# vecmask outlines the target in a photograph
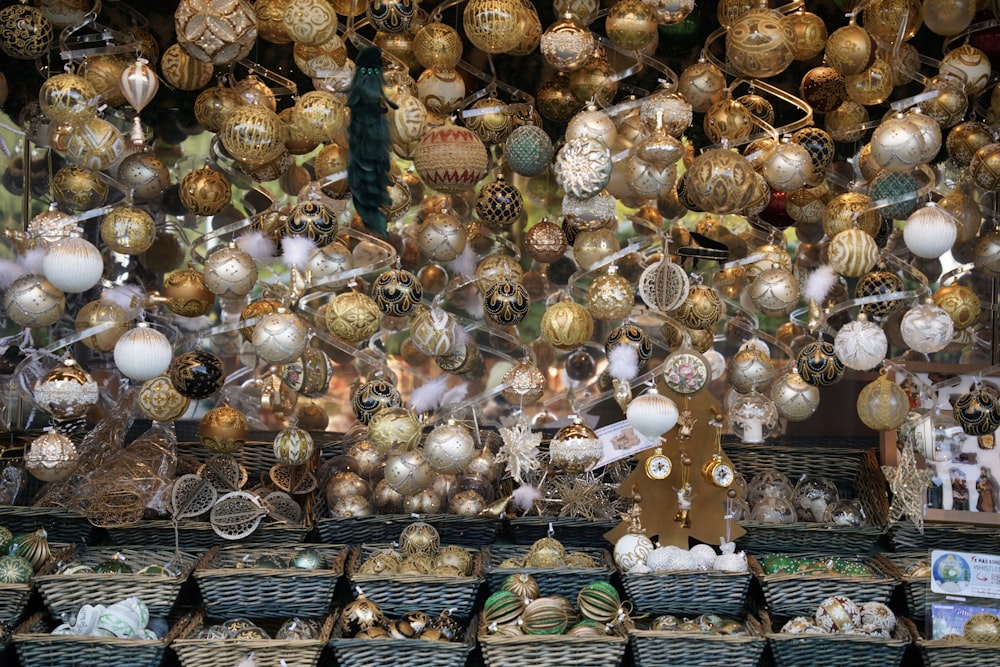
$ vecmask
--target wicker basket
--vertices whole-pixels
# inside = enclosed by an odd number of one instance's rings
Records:
[[[928,611],[927,596],[930,586],[929,577],[914,576],[906,574],[906,570],[919,563],[926,564],[928,560],[926,552],[922,553],[882,554],[878,557],[879,565],[888,573],[895,577],[901,584],[906,602],[907,614],[910,618],[925,619]]]
[[[626,637],[581,637],[569,635],[526,635],[519,637],[479,637],[480,644],[485,663],[489,667],[551,667],[555,665],[572,665],[576,667],[615,667],[621,663],[627,643]]]
[[[346,551],[343,547],[328,545],[310,545],[301,544],[249,549],[237,546],[215,550],[194,573],[205,607],[205,613],[213,617],[246,616],[264,618],[296,616],[326,617],[331,611],[336,584],[343,573]],[[295,568],[283,569],[258,569],[240,566],[246,557],[252,561],[264,556],[275,556],[288,560],[307,547],[315,548],[324,558],[326,566],[320,569],[311,570]]]
[[[274,431],[261,431],[253,430],[249,434],[245,445],[232,455],[246,469],[252,480],[257,480],[262,475],[267,475],[271,468],[278,462],[273,452],[273,441],[278,432]],[[197,434],[199,422],[195,420],[190,422],[176,422],[178,437],[178,452],[196,458],[203,463],[216,454],[201,445]],[[321,451],[321,460],[342,453],[341,445],[343,434],[328,432],[310,431],[316,448]],[[190,424],[192,428],[186,428]]]
[[[706,613],[738,616],[743,613],[752,577],[751,572],[691,571],[639,574],[621,573],[621,578],[627,597],[631,602],[636,613],[649,614],[663,614],[667,613],[695,615]]]
[[[856,558],[851,560],[863,563],[872,570],[873,576],[844,575],[831,572],[814,575],[804,575],[797,573],[786,573],[765,575],[758,561],[751,556],[748,560],[751,571],[761,584],[769,612],[774,616],[792,616],[801,615],[812,616],[821,602],[832,595],[845,595],[858,601],[875,601],[887,603],[897,583],[896,579],[879,567],[876,561],[870,558]],[[796,554],[801,557],[822,559],[827,555],[807,554]]]
[[[192,617],[181,618],[164,638],[157,640],[125,639],[113,637],[74,635],[55,635],[49,634],[54,625],[45,622],[43,612],[38,612],[26,620],[16,631],[13,637],[13,643],[22,667],[158,667],[163,659],[166,647],[190,630]]]
[[[620,524],[619,520],[591,520],[569,517],[524,516],[511,518],[506,522],[506,533],[512,543],[529,545],[539,539],[549,536],[555,537],[566,547],[595,547],[609,544],[603,535]]]
[[[597,568],[572,568],[568,567],[548,568],[526,567],[502,568],[498,565],[505,560],[512,558],[523,558],[528,554],[528,547],[519,546],[493,546],[485,550],[486,577],[490,592],[499,590],[504,580],[511,574],[524,573],[531,575],[537,582],[543,595],[548,596],[561,596],[574,601],[580,589],[587,584],[598,580],[609,581],[614,571],[614,566],[609,553],[602,549],[578,549],[589,555],[599,564]]]
[[[418,519],[410,514],[395,514],[345,518],[318,518],[324,515],[325,501],[320,502],[317,495],[315,525],[323,542],[331,544],[375,544],[395,541],[406,526],[418,520],[429,523],[437,529],[442,543],[477,548],[492,544],[501,524],[497,519],[440,514],[421,515]]]
[[[137,545],[132,547],[70,548],[60,553],[34,580],[50,613],[57,618],[66,613],[74,613],[84,604],[110,604],[129,597],[137,597],[147,605],[151,616],[167,616],[178,597],[182,586],[198,563],[196,556],[186,553],[177,553],[172,549],[159,549]],[[96,573],[60,574],[55,571],[60,564],[79,563],[94,567],[113,558],[117,552],[122,554],[133,569],[134,573]],[[173,562],[179,570],[177,576],[137,574],[138,570],[149,565],[165,565]]]
[[[308,525],[294,526],[277,522],[267,523],[266,519],[250,536],[240,540],[227,540],[216,534],[208,522],[200,521],[182,521],[178,523],[176,533],[173,521],[168,520],[142,520],[135,524],[123,527],[109,529],[109,541],[115,544],[142,544],[154,547],[178,548],[185,551],[205,551],[213,547],[237,543],[246,546],[267,546],[277,544],[289,544],[302,542],[311,529]]]
[[[282,660],[287,667],[315,667],[325,646],[329,640],[335,619],[334,615],[327,616],[323,621],[320,637],[315,640],[273,640],[200,639],[196,636],[206,622],[202,612],[198,612],[184,635],[173,641],[172,646],[183,667],[229,667],[238,663],[243,657],[252,652],[258,665],[280,665]],[[274,624],[265,623],[262,627],[269,632],[275,630]]]
[[[400,667],[463,667],[470,653],[475,646],[475,637],[478,620],[474,618],[466,630],[463,642],[431,641],[423,641],[419,639],[358,639],[341,637],[339,628],[335,628],[329,644],[332,648],[337,664],[341,667],[372,667],[380,665],[396,665]]]
[[[32,585],[30,584],[0,584],[0,622],[5,623],[14,624],[18,622],[26,609],[32,590]]]
[[[0,507],[0,526],[5,527],[14,534],[29,533],[41,528],[46,529],[47,539],[51,542],[70,544],[89,542],[94,528],[85,517],[60,507],[45,507],[5,505]]]
[[[968,667],[991,666],[1000,664],[1000,645],[983,643],[970,642],[962,640],[932,640],[921,638],[915,627],[911,625],[911,630],[914,634],[918,650],[924,667]]]
[[[923,534],[918,531],[911,521],[907,521],[890,525],[889,533],[895,552],[928,552],[933,549],[979,553],[1000,553],[1000,531],[993,527],[946,523],[925,522]]]
[[[450,610],[454,616],[465,618],[471,617],[477,596],[483,584],[483,553],[475,553],[473,573],[469,576],[442,576],[414,574],[360,574],[357,569],[372,552],[388,545],[364,545],[354,548],[349,556],[346,573],[352,588],[358,587],[389,616],[401,615],[414,610],[424,610],[429,613]]]
[[[913,627],[905,618],[900,618],[891,639],[845,634],[791,634],[768,632],[767,639],[777,667],[802,667],[808,665],[849,665],[853,667],[892,667],[900,664],[907,649],[916,638]]]
[[[775,444],[757,445],[726,443],[723,447],[737,470],[749,480],[761,470],[772,468],[784,473],[793,481],[805,474],[826,477],[836,484],[842,498],[858,498],[873,525],[865,527],[857,527],[805,522],[778,524],[754,521],[740,521],[747,534],[737,540],[739,547],[751,554],[782,552],[822,551],[831,555],[852,555],[867,554],[883,532],[888,516],[888,486],[880,469],[876,450],[839,447],[788,446]]]
[[[750,615],[746,620],[749,632],[747,636],[714,635],[697,632],[659,631],[634,629],[628,633],[636,667],[661,667],[665,665],[682,665],[686,667],[756,667],[767,644],[765,633],[760,622]]]

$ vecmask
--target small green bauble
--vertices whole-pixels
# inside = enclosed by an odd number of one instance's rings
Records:
[[[306,547],[297,553],[293,559],[292,563],[295,568],[309,570],[315,570],[322,569],[325,565],[324,559],[319,550],[314,547]]]
[[[535,176],[545,171],[551,163],[554,153],[552,142],[547,133],[540,127],[533,125],[524,125],[514,130],[510,135],[505,143],[504,154],[506,162],[515,173],[525,176]]]
[[[175,576],[172,572],[163,566],[156,564],[151,564],[140,569],[136,574],[147,576]]]
[[[24,584],[29,583],[33,572],[32,564],[26,559],[18,556],[2,556],[0,559],[0,583],[5,584]]]
[[[113,557],[97,565],[94,572],[102,574],[129,574],[133,573],[133,568],[126,561],[125,557],[121,553],[116,553]]]
[[[889,171],[882,170],[869,183],[868,195],[873,202],[889,201],[890,203],[877,209],[878,215],[884,219],[905,220],[917,207],[919,202],[917,196],[918,185],[916,180],[909,172]]]

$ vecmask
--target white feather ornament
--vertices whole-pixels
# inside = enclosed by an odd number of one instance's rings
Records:
[[[44,258],[46,254],[46,250],[42,248],[34,248],[29,250],[17,260],[25,269],[27,273],[43,275],[43,268]]]
[[[613,347],[607,354],[608,362],[608,373],[612,378],[622,380],[631,380],[638,376],[639,366],[638,355],[635,349],[629,344],[621,344]]]
[[[317,247],[314,241],[307,237],[297,236],[286,236],[281,240],[282,250],[282,259],[287,267],[303,270],[308,262],[312,253]]]
[[[417,413],[434,412],[440,405],[447,389],[448,380],[448,376],[442,376],[426,383],[414,389],[410,398],[409,404]]]
[[[821,265],[812,272],[807,279],[802,294],[807,302],[811,301],[817,304],[822,304],[834,286],[838,275],[835,269],[830,265]]]
[[[274,257],[276,251],[274,242],[260,231],[250,231],[240,236],[236,242],[238,247],[259,262],[265,263]]]
[[[18,278],[27,273],[24,267],[19,263],[12,260],[0,259],[0,289],[6,289]]]
[[[542,499],[542,494],[539,489],[528,484],[523,484],[513,491],[512,498],[513,504],[519,511],[526,512],[532,510],[535,506],[536,502]]]
[[[476,272],[476,254],[469,243],[457,258],[448,263],[454,272],[462,276],[473,276]]]

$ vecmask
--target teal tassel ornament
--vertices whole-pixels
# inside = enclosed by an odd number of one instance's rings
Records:
[[[382,208],[392,203],[387,187],[392,184],[390,157],[391,141],[387,117],[388,109],[397,107],[385,97],[383,90],[384,81],[383,74],[382,53],[380,47],[372,46],[361,50],[356,59],[355,76],[348,90],[349,95],[347,103],[351,111],[349,134],[350,141],[347,179],[356,210],[367,230],[381,237],[386,238],[387,218]]]

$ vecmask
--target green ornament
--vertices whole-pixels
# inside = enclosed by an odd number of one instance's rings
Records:
[[[265,555],[257,558],[254,564],[254,568],[259,569],[288,569],[288,562],[279,556],[275,555]]]
[[[504,145],[504,156],[507,163],[515,173],[525,176],[535,176],[545,171],[551,163],[554,153],[553,144],[547,133],[540,127],[533,125],[524,125],[514,130],[510,135]]]
[[[25,558],[18,556],[2,556],[0,559],[0,583],[5,584],[25,584],[30,582],[33,572],[32,564]]]
[[[325,561],[319,550],[314,547],[307,547],[296,553],[292,563],[295,568],[307,570],[314,570],[323,569],[325,565]]]
[[[916,179],[908,172],[883,171],[876,174],[869,184],[868,196],[877,204],[881,200],[890,200],[895,202],[877,210],[878,215],[883,219],[904,220],[915,211],[918,205],[917,193],[918,187]]]
[[[59,574],[66,575],[91,574],[95,572],[94,568],[88,565],[80,563],[72,563],[67,565],[58,571]]]
[[[0,551],[7,551],[10,543],[13,539],[13,535],[11,531],[5,527],[0,526]]]
[[[659,50],[675,53],[689,51],[704,40],[703,30],[704,24],[701,8],[701,3],[697,3],[694,8],[683,21],[670,25],[659,25],[660,38],[659,43]]]
[[[151,576],[175,576],[168,569],[163,566],[156,564],[151,564],[140,569],[136,574]]]
[[[126,561],[125,557],[120,553],[116,553],[113,557],[101,563],[95,568],[95,572],[101,574],[129,574],[133,573],[133,568]]]

